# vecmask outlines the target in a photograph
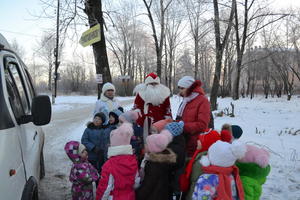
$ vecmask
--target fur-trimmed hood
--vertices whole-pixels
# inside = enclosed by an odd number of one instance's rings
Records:
[[[150,153],[148,154],[148,158],[147,160],[152,162],[165,163],[176,163],[176,159],[177,157],[175,153],[169,148],[166,148],[163,152],[157,153]]]
[[[142,99],[147,103],[150,103],[156,106],[163,103],[166,98],[170,96],[171,93],[169,88],[165,86],[162,84],[155,86],[155,89],[151,87],[153,87],[153,86],[142,83],[142,84],[137,85],[134,90],[133,93],[135,95],[139,94]]]

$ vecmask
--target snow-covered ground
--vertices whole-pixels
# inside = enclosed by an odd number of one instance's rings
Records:
[[[263,193],[261,197],[262,200],[300,200],[300,115],[300,98],[294,97],[291,101],[287,101],[286,98],[275,98],[265,99],[262,97],[258,97],[251,100],[247,98],[234,101],[230,98],[218,99],[218,110],[213,113],[218,113],[227,108],[231,109],[231,101],[234,105],[234,113],[235,117],[224,116],[222,117],[214,117],[215,129],[220,130],[223,124],[226,123],[235,124],[241,126],[243,130],[243,134],[240,140],[246,143],[258,145],[263,147],[269,150],[271,154],[271,158],[270,162],[271,168],[271,172],[268,177],[266,182],[263,186]],[[176,97],[171,100],[173,115],[175,115],[180,102],[180,98]],[[297,135],[292,135],[298,130]]]
[[[290,102],[283,98],[266,99],[258,97],[251,100],[247,98],[234,101],[230,98],[218,99],[218,110],[213,113],[217,113],[227,108],[231,109],[230,103],[234,103],[235,117],[224,116],[222,117],[215,117],[215,128],[219,130],[224,123],[238,124],[242,127],[244,132],[240,140],[244,142],[258,145],[267,148],[271,154],[271,172],[263,188],[262,200],[283,200],[287,199],[300,200],[300,131],[295,135],[291,135],[300,129],[300,120],[298,116],[300,113],[300,98],[293,98]],[[85,128],[86,122],[90,120],[96,99],[95,97],[75,96],[69,96],[65,97],[57,97],[56,103],[53,107],[53,120],[51,124],[45,127],[46,137],[45,153],[46,167],[46,177],[41,183],[41,200],[52,199],[70,199],[70,184],[68,180],[68,174],[70,169],[71,163],[65,154],[63,148],[66,142],[70,140],[80,140],[82,134]],[[181,99],[175,96],[171,100],[173,115],[175,117]],[[118,98],[125,105],[125,110],[129,110],[132,105],[133,97]]]

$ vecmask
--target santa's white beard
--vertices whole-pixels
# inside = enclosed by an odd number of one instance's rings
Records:
[[[165,86],[161,84],[157,85],[154,85],[156,86],[150,85],[144,86],[143,89],[140,90],[139,93],[142,99],[147,103],[151,103],[151,104],[156,106],[162,104],[165,100],[170,94],[170,89]]]

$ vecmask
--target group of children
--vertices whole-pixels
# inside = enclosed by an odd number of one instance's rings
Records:
[[[266,150],[252,145],[246,145],[238,141],[242,134],[242,129],[236,125],[224,125],[220,132],[211,129],[198,136],[197,149],[191,159],[187,160],[186,155],[185,140],[183,134],[184,122],[167,119],[154,123],[150,129],[151,133],[145,140],[147,144],[143,144],[143,129],[136,124],[138,114],[134,111],[123,112],[122,108],[109,113],[109,124],[103,125],[107,119],[103,113],[97,113],[94,117],[93,122],[88,123],[82,137],[81,144],[76,141],[71,141],[66,144],[65,151],[73,163],[69,179],[72,183],[72,200],[94,200],[92,182],[96,182],[97,189],[96,194],[96,200],[105,199],[128,200],[172,200],[175,193],[176,199],[197,200],[213,200],[217,199],[224,200],[259,200],[262,191],[262,187],[270,171],[269,154]]]

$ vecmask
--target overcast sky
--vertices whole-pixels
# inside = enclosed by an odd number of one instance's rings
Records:
[[[0,8],[0,31],[10,42],[14,39],[24,47],[27,52],[31,52],[34,46],[36,46],[38,38],[43,32],[47,28],[55,26],[54,21],[44,20],[37,20],[33,15],[37,14],[41,12],[41,4],[39,0],[2,0]],[[271,5],[275,8],[279,9],[293,7],[300,7],[300,0],[273,0]]]

